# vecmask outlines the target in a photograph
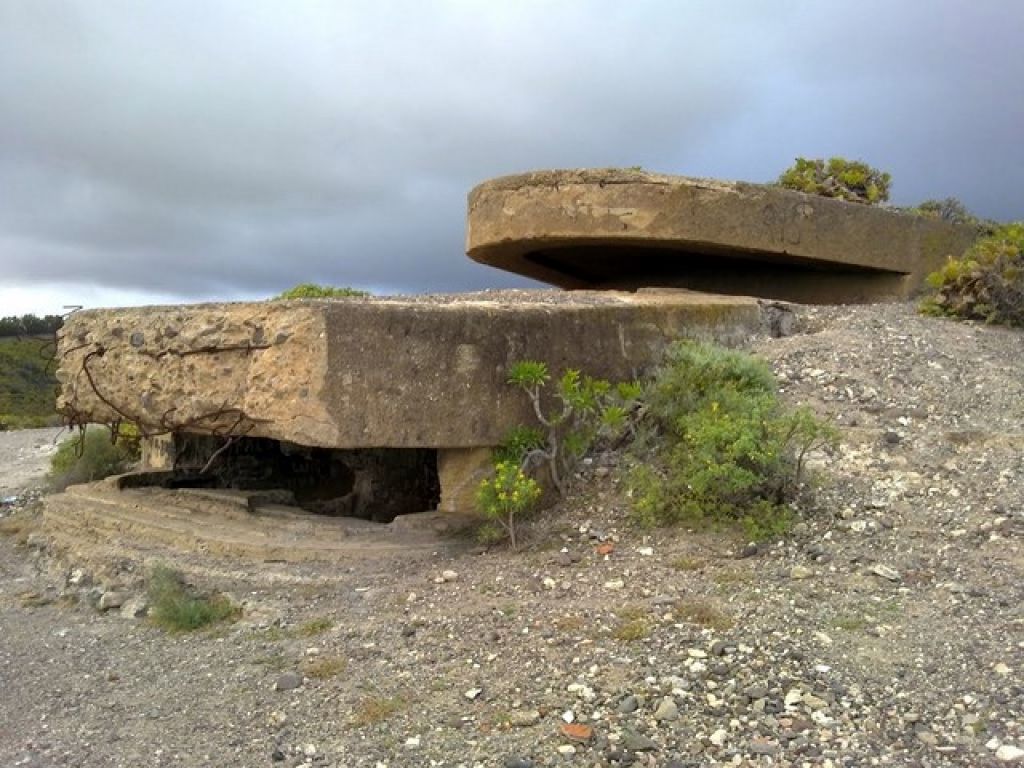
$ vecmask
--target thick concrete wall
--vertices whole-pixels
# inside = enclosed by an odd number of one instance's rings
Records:
[[[511,426],[532,420],[524,395],[504,383],[509,365],[521,359],[545,360],[556,373],[570,366],[613,381],[632,378],[655,362],[666,344],[682,336],[736,337],[759,331],[763,326],[762,309],[755,300],[677,292],[625,294],[511,291],[446,297],[324,300],[93,310],[73,314],[59,335],[60,408],[78,420],[103,422],[122,417],[140,423],[147,432],[170,430],[199,434],[241,434],[285,440],[303,445],[340,448],[493,446],[501,441]]]
[[[925,276],[942,264],[948,255],[959,255],[977,234],[972,228],[764,185],[669,176],[637,171],[607,170],[547,171],[500,178],[480,184],[469,195],[467,254],[476,261],[567,288],[634,288],[644,286],[671,286],[806,302],[870,301],[908,296],[920,287]]]

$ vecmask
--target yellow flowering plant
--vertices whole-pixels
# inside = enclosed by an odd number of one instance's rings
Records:
[[[518,548],[517,523],[522,517],[533,511],[541,497],[542,491],[537,481],[527,475],[518,463],[510,461],[499,461],[494,465],[494,475],[481,481],[477,489],[476,500],[477,509],[487,521],[498,525],[505,533],[513,549]]]

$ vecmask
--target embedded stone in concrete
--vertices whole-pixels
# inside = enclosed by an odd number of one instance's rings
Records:
[[[469,195],[467,253],[476,261],[569,289],[594,288],[634,289],[645,286],[668,286],[803,302],[863,302],[906,297],[921,287],[924,277],[952,255],[959,255],[977,235],[973,228],[764,185],[662,175],[640,171],[605,169],[599,170],[545,171],[495,179],[479,185]]]
[[[626,293],[600,292],[510,291],[446,296],[194,305],[82,311],[71,316],[59,334],[60,409],[76,421],[107,422],[123,418],[140,424],[143,431],[259,437],[322,448],[471,448],[498,445],[511,427],[533,418],[525,397],[505,383],[508,367],[519,359],[543,359],[556,373],[571,366],[614,381],[633,378],[656,362],[663,347],[680,336],[736,337],[761,330],[766,317],[756,300],[694,294],[682,291]]]

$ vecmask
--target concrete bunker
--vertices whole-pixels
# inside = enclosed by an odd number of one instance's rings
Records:
[[[145,434],[143,460],[151,482],[263,493],[276,489],[292,494],[295,504],[310,512],[385,522],[428,510],[455,517],[474,514],[474,489],[491,468],[491,448],[501,444],[512,427],[535,419],[527,398],[506,383],[509,366],[522,359],[544,360],[555,373],[571,368],[614,381],[632,380],[650,367],[669,343],[685,335],[729,340],[767,331],[781,309],[752,299],[706,295],[683,291],[561,292],[551,290],[492,292],[446,296],[313,300],[80,311],[71,317],[59,335],[61,407],[73,423],[131,421]]]
[[[808,303],[841,303],[898,300],[922,288],[925,276],[968,246],[978,234],[972,227],[911,215],[891,209],[856,204],[767,185],[673,176],[623,168],[543,171],[488,180],[470,191],[468,206],[467,253],[473,260],[565,288],[634,290],[642,287],[661,286]]]
[[[517,425],[533,423],[529,402],[506,383],[509,367],[519,360],[540,360],[556,373],[572,368],[613,381],[633,380],[656,364],[666,346],[683,337],[731,341],[786,328],[788,309],[776,300],[823,302],[874,301],[908,296],[920,287],[924,275],[973,239],[972,229],[765,186],[616,170],[544,171],[485,182],[470,193],[466,253],[475,260],[573,290],[490,291],[449,295],[230,303],[82,311],[71,316],[58,336],[59,407],[69,424],[130,422],[147,435],[142,473],[118,485],[120,501],[96,497],[89,515],[78,514],[71,502],[49,502],[56,526],[80,531],[83,519],[96,530],[137,531],[192,542],[200,530],[208,547],[302,559],[340,550],[336,538],[363,535],[360,527],[383,521],[394,535],[430,523],[414,513],[434,511],[434,520],[454,525],[474,510],[474,490],[491,468],[491,451]],[[226,502],[202,519],[191,502],[201,492]],[[275,516],[249,514],[256,497],[284,509]],[[105,488],[72,490],[80,505]]]

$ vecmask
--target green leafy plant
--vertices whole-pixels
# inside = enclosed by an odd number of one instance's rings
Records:
[[[511,365],[507,380],[509,384],[524,391],[531,403],[539,427],[516,427],[499,450],[499,459],[519,461],[524,469],[543,464],[547,465],[552,484],[560,494],[564,494],[568,477],[576,464],[600,436],[611,437],[632,430],[642,387],[636,382],[612,385],[607,381],[583,375],[578,369],[566,369],[553,385],[551,408],[544,408],[543,395],[552,380],[547,365],[541,361],[524,360]]]
[[[539,428],[522,425],[517,425],[507,434],[503,443],[494,449],[494,457],[496,461],[505,461],[517,463],[521,462],[525,456],[529,455],[536,450],[542,450],[545,444],[544,435]]]
[[[793,165],[781,174],[777,183],[783,187],[813,194],[864,204],[878,204],[888,200],[891,181],[890,174],[876,169],[860,161],[851,161],[841,157],[834,157],[827,160],[798,157]]]
[[[113,432],[99,428],[91,428],[61,442],[51,459],[48,480],[51,487],[56,490],[62,490],[72,484],[90,482],[127,471],[128,467],[139,458],[138,432],[132,427],[123,426]],[[122,440],[122,429],[126,435]]]
[[[318,298],[332,298],[363,297],[370,296],[368,292],[348,287],[337,287],[308,283],[301,283],[275,296],[273,300],[284,300]]]
[[[935,292],[923,300],[920,306],[921,311],[926,314],[976,320],[1013,326],[1024,326],[1024,221],[999,226],[992,234],[979,239],[958,259],[950,258],[942,268],[928,276],[927,282]]]
[[[807,408],[786,409],[777,396],[775,380],[766,363],[740,352],[691,341],[674,345],[647,392],[647,426],[655,432],[653,456],[637,464],[629,476],[636,520],[646,525],[702,522],[740,524],[751,538],[760,539],[776,535],[787,529],[792,517],[788,502],[799,487],[807,454],[813,450],[835,445],[839,438],[835,428],[818,420]]]
[[[499,461],[495,464],[493,476],[483,479],[477,489],[476,498],[477,509],[488,523],[499,528],[484,532],[484,537],[497,538],[494,534],[498,531],[503,531],[513,549],[518,547],[518,524],[524,516],[534,510],[541,496],[542,492],[538,482],[527,475],[519,464],[509,461]]]
[[[153,623],[169,632],[189,632],[224,620],[237,618],[241,612],[240,608],[221,595],[206,596],[197,594],[186,586],[180,572],[159,564],[150,571],[146,593],[150,603],[149,616]]]

